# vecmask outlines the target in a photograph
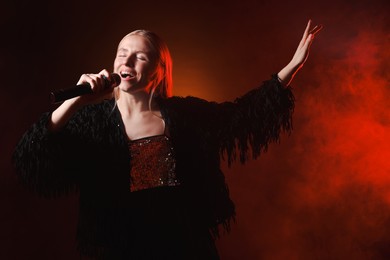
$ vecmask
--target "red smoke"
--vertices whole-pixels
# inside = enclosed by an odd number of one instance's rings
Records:
[[[235,257],[246,256],[251,259],[390,259],[390,107],[389,64],[390,58],[389,31],[382,27],[373,29],[368,25],[360,28],[354,36],[341,39],[334,38],[326,44],[321,44],[321,36],[313,45],[318,44],[315,68],[304,68],[302,72],[305,82],[298,79],[296,84],[305,88],[296,91],[295,129],[290,137],[282,137],[282,145],[275,145],[260,160],[245,166],[234,168],[237,173],[228,173],[229,183],[238,208],[238,224],[233,226],[233,236],[224,238],[219,243],[224,259],[233,259],[236,251],[241,251]],[[321,56],[322,50],[327,56]],[[324,37],[331,37],[324,32]]]

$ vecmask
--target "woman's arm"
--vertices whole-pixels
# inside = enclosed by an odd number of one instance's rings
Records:
[[[108,88],[105,86],[107,78],[109,82],[111,82],[110,73],[105,69],[97,74],[83,74],[77,84],[89,83],[93,92],[92,94],[80,96],[67,100],[63,103],[53,112],[49,121],[47,127],[49,131],[58,131],[64,127],[69,120],[74,114],[77,111],[82,107],[88,104],[101,102],[104,99],[112,97],[113,90],[115,86],[114,84]]]
[[[294,108],[294,98],[292,90],[289,86],[293,78],[306,61],[309,53],[310,47],[316,33],[321,30],[322,26],[317,26],[310,30],[311,25],[311,21],[309,21],[296,51],[288,65],[281,70],[278,74],[272,76],[271,80],[266,81],[259,87],[232,102],[226,102],[218,105],[218,115],[214,116],[220,120],[219,124],[221,127],[219,133],[220,144],[222,154],[227,154],[229,163],[239,157],[240,161],[244,162],[248,159],[250,153],[252,158],[256,158],[260,153],[266,151],[270,142],[278,142],[282,131],[289,132],[292,130],[292,115]]]
[[[93,94],[74,98],[66,101],[62,104],[52,113],[46,113],[28,129],[16,146],[13,155],[13,162],[20,180],[31,189],[41,195],[48,197],[55,197],[62,194],[65,194],[77,187],[81,174],[83,174],[83,166],[86,164],[84,158],[88,155],[86,141],[88,137],[93,135],[94,127],[96,123],[97,110],[91,106],[86,106],[87,104],[96,103],[106,95],[112,93],[112,88],[108,89],[103,89],[103,80],[102,75],[108,75],[108,72],[104,70],[99,74],[86,74],[81,77],[78,84],[85,83],[89,83],[94,91]]]

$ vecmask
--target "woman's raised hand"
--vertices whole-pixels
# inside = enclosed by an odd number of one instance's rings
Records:
[[[278,73],[278,77],[285,86],[288,86],[296,73],[302,68],[308,57],[311,45],[314,39],[316,34],[322,29],[322,25],[318,25],[312,28],[311,27],[311,20],[309,20],[305,30],[302,38],[294,54],[292,59],[289,64]]]
[[[310,47],[313,41],[316,34],[322,29],[322,25],[318,25],[311,29],[310,30],[311,25],[311,21],[310,19],[307,25],[302,38],[294,55],[291,61],[291,63],[297,67],[297,69],[301,68],[307,59],[309,54]]]

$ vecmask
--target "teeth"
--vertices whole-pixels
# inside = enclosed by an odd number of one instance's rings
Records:
[[[136,73],[132,72],[123,71],[120,73],[122,77],[133,77],[136,75],[134,74]]]

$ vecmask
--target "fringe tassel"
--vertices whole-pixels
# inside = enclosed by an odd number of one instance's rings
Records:
[[[270,143],[279,142],[281,132],[287,132],[289,135],[293,128],[292,121],[292,116],[294,109],[294,104],[295,100],[290,87],[284,88],[277,79],[276,73],[271,80],[263,82],[262,86],[249,92],[242,97],[235,100],[235,102],[228,102],[221,104],[223,106],[225,118],[221,119],[226,121],[227,128],[224,128],[220,134],[221,146],[221,154],[224,159],[226,154],[229,166],[238,158],[241,163],[245,163],[250,158],[256,159],[262,152],[266,152]]]
[[[12,160],[16,170],[19,180],[31,190],[46,198],[54,198],[78,190],[74,177],[75,175],[69,167],[65,165],[65,161],[68,157],[69,150],[66,149],[64,144],[69,143],[67,138],[58,134],[49,133],[46,127],[50,114],[46,113],[25,133],[20,141],[17,145],[13,154]]]

